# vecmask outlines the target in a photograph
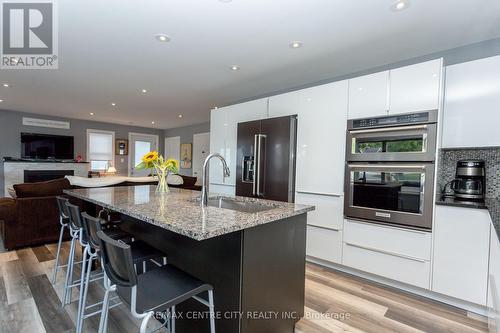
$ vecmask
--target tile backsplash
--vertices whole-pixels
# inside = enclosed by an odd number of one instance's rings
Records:
[[[492,148],[443,149],[439,150],[438,169],[438,191],[440,191],[446,183],[454,179],[456,166],[457,161],[467,159],[479,159],[485,161],[486,169],[486,197],[492,198],[496,198],[500,197],[500,147],[494,147]]]

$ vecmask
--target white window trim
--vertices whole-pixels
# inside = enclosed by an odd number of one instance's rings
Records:
[[[110,166],[115,167],[115,133],[114,131],[110,131],[93,129],[87,129],[86,134],[87,135],[86,142],[86,156],[87,162],[91,162],[89,157],[89,153],[90,149],[89,150],[90,142],[90,133],[112,134],[112,154],[113,158],[110,162]]]
[[[132,141],[132,137],[133,135],[150,137],[156,139],[157,150],[159,154],[161,154],[160,149],[159,135],[147,133],[129,132],[128,137],[129,148],[128,161],[128,174],[129,178],[131,176],[131,172],[132,154],[130,153],[131,149]]]

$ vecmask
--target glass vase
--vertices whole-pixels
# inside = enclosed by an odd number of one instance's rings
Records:
[[[169,187],[167,182],[168,172],[165,170],[157,169],[158,184],[156,188],[156,193],[168,193],[170,192]]]

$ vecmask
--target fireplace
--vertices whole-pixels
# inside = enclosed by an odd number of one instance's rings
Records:
[[[24,170],[24,183],[31,183],[51,180],[63,178],[67,175],[74,176],[74,170]]]

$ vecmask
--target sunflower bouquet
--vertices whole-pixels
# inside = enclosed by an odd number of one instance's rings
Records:
[[[179,166],[179,161],[175,159],[166,159],[155,151],[153,151],[146,154],[142,157],[142,162],[136,166],[136,169],[149,169],[158,176],[158,185],[156,191],[164,193],[169,192],[169,190],[167,182],[167,178],[170,173],[177,173]]]

